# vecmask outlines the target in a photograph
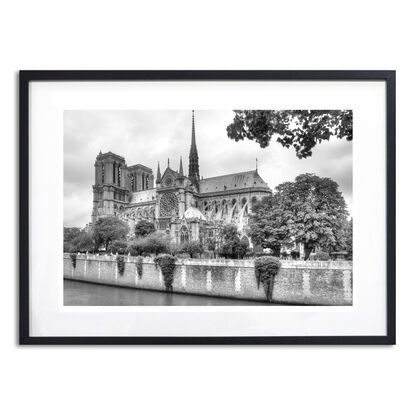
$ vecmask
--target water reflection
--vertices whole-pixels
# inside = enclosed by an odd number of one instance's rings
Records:
[[[64,305],[67,306],[233,306],[247,306],[270,305],[269,303],[218,298],[171,293],[141,290],[130,288],[108,286],[69,280],[64,280]]]

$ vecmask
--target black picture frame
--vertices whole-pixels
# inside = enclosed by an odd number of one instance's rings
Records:
[[[133,345],[148,344],[157,345],[190,345],[263,345],[267,344],[296,345],[388,345],[396,343],[396,229],[396,171],[396,73],[392,70],[363,70],[341,71],[328,70],[298,71],[247,71],[243,70],[233,71],[181,71],[89,70],[37,71],[26,70],[20,71],[19,82],[19,143],[20,147],[19,164],[19,184],[20,188],[19,211],[19,246],[20,258],[19,281],[19,345]],[[37,81],[199,81],[384,81],[386,85],[386,218],[386,254],[387,317],[387,330],[385,336],[330,336],[214,337],[35,337],[30,335],[29,282],[29,127],[29,83]]]

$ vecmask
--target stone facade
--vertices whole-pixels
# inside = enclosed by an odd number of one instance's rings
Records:
[[[182,159],[177,171],[170,167],[170,161],[162,174],[158,163],[155,185],[153,172],[151,168],[139,164],[127,166],[124,158],[111,152],[103,154],[100,152],[95,161],[95,183],[93,187],[92,225],[101,217],[114,215],[128,223],[132,232],[135,224],[139,219],[153,222],[158,230],[167,233],[173,242],[180,243],[191,241],[203,241],[209,238],[215,238],[219,228],[226,223],[235,223],[242,237],[249,239],[245,232],[249,213],[254,203],[266,196],[271,194],[271,190],[259,174],[257,169],[243,172],[207,178],[199,178],[199,157],[197,151],[194,112],[192,114],[191,143],[189,157],[189,171],[187,177],[183,171]]]
[[[275,280],[272,298],[273,302],[285,304],[310,305],[353,305],[352,263],[347,261],[282,261],[282,265]],[[264,287],[258,286],[254,270],[254,262],[250,260],[178,259],[174,273],[173,292],[182,293],[253,300],[260,301],[266,301]],[[96,283],[142,289],[165,291],[165,286],[161,270],[154,264],[154,258],[149,257],[143,258],[141,277],[137,269],[137,258],[125,256],[125,268],[122,276],[117,267],[116,256],[109,255],[105,256],[78,254],[75,268],[69,255],[64,253],[64,278]]]

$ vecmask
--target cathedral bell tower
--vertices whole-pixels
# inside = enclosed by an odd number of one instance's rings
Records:
[[[196,145],[195,128],[194,115],[194,111],[192,111],[192,126],[191,147],[189,157],[189,174],[188,176],[195,188],[199,191],[199,183],[200,179],[199,170],[199,162],[197,149]]]

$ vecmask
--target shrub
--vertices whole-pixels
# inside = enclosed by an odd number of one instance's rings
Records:
[[[292,259],[296,260],[297,259],[300,257],[300,252],[297,250],[293,250],[292,252],[291,250],[291,255]]]
[[[178,254],[179,253],[186,254],[190,255],[190,258],[193,258],[195,254],[202,254],[204,251],[202,244],[198,242],[192,241],[189,242],[184,244],[179,248]]]
[[[110,242],[108,248],[109,252],[113,253],[114,254],[120,254],[124,255],[124,254],[128,253],[127,246],[127,242],[123,240],[115,240]]]
[[[136,261],[136,267],[138,275],[141,279],[142,276],[143,270],[143,258],[140,256],[139,255]]]
[[[169,252],[170,248],[170,244],[168,240],[165,235],[158,233],[153,233],[144,238],[139,239],[132,242],[128,248],[131,255],[137,256],[138,255],[148,256],[150,254],[156,254],[165,253]]]
[[[77,254],[76,253],[72,253],[71,252],[70,257],[72,264],[73,268],[77,268],[76,267]]]
[[[257,280],[258,290],[261,284],[263,285],[265,292],[267,301],[272,302],[272,294],[276,275],[277,275],[281,265],[279,260],[276,257],[266,256],[255,259],[255,275]]]
[[[125,268],[125,263],[124,256],[122,255],[118,255],[116,259],[117,261],[117,265],[118,271],[120,275],[123,275]]]
[[[330,256],[327,252],[323,251],[317,251],[314,256],[314,260],[319,261],[326,261],[330,260]]]
[[[155,227],[153,223],[148,221],[142,220],[140,220],[135,226],[135,235],[138,237],[144,237],[154,232],[155,232]]]
[[[282,251],[281,254],[281,255],[283,259],[288,259],[286,258],[290,255],[285,251]]]
[[[154,258],[154,263],[155,261],[156,266],[160,267],[164,280],[165,288],[166,286],[166,291],[172,292],[172,288],[173,284],[175,267],[176,257],[168,254],[162,254]]]

